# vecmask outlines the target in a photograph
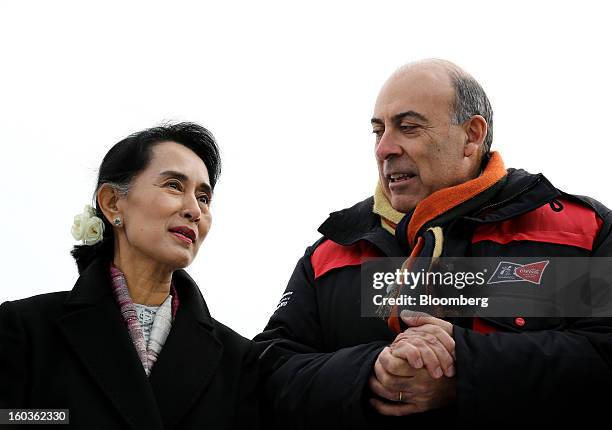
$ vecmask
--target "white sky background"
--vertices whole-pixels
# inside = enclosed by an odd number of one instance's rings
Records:
[[[260,331],[275,308],[298,258],[320,236],[315,230],[331,211],[347,207],[371,194],[377,178],[369,120],[380,84],[401,64],[428,56],[453,60],[473,74],[486,89],[495,111],[494,149],[500,150],[507,165],[544,173],[559,189],[592,196],[612,206],[610,146],[610,101],[612,97],[610,49],[610,11],[605,2],[378,1],[240,2],[87,2],[47,1],[5,1],[0,4],[0,176],[2,187],[0,218],[0,302],[73,287],[78,272],[69,252],[74,242],[70,232],[73,216],[91,201],[98,165],[108,149],[126,135],[169,119],[200,122],[214,133],[222,150],[223,172],[215,191],[212,229],[189,272],[198,283],[214,317],[250,338]]]

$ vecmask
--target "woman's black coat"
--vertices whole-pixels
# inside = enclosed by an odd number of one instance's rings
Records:
[[[83,272],[71,292],[58,292],[2,304],[0,308],[0,408],[56,408],[69,409],[71,428],[88,429],[217,429],[234,428],[249,429],[258,427],[258,408],[256,402],[256,352],[252,342],[242,337],[212,318],[196,284],[183,269],[174,272],[173,281],[178,293],[180,304],[171,331],[148,379],[145,373],[111,291],[108,263],[98,258]]]

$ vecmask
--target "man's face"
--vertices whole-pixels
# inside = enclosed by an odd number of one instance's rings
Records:
[[[377,100],[372,121],[373,131],[376,136],[375,153],[383,192],[390,202],[393,208],[404,213],[415,207],[417,203],[436,191],[471,179],[474,173],[474,161],[465,157],[464,150],[467,134],[461,125],[452,125],[451,120],[451,109],[455,93],[446,71],[430,66],[416,66],[391,77],[382,88]]]

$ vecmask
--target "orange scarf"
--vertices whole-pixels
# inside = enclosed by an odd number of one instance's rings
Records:
[[[443,247],[443,232],[442,227],[449,221],[479,208],[495,194],[505,182],[506,170],[502,159],[498,152],[492,152],[489,160],[480,176],[461,184],[436,191],[418,203],[413,212],[403,217],[401,221],[397,223],[397,215],[387,210],[380,209],[385,207],[385,202],[380,202],[381,194],[390,208],[390,204],[382,192],[375,196],[375,205],[374,212],[380,214],[383,227],[392,226],[395,230],[395,234],[400,241],[405,239],[411,250],[410,255],[402,267],[410,270],[416,258],[421,256],[426,240],[432,241],[432,245],[427,247],[429,253],[426,257],[439,257]],[[402,332],[402,323],[399,317],[400,310],[394,305],[387,321],[390,328],[397,333]],[[400,294],[402,288],[398,288],[391,293],[396,295]],[[392,214],[394,219],[389,219],[381,213]],[[432,233],[426,236],[427,231]]]

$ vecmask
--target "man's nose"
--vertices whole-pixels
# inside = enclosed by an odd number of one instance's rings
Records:
[[[381,137],[377,144],[375,151],[376,158],[381,161],[385,160],[392,157],[401,155],[402,151],[402,147],[398,143],[396,139],[391,130],[386,130]]]

